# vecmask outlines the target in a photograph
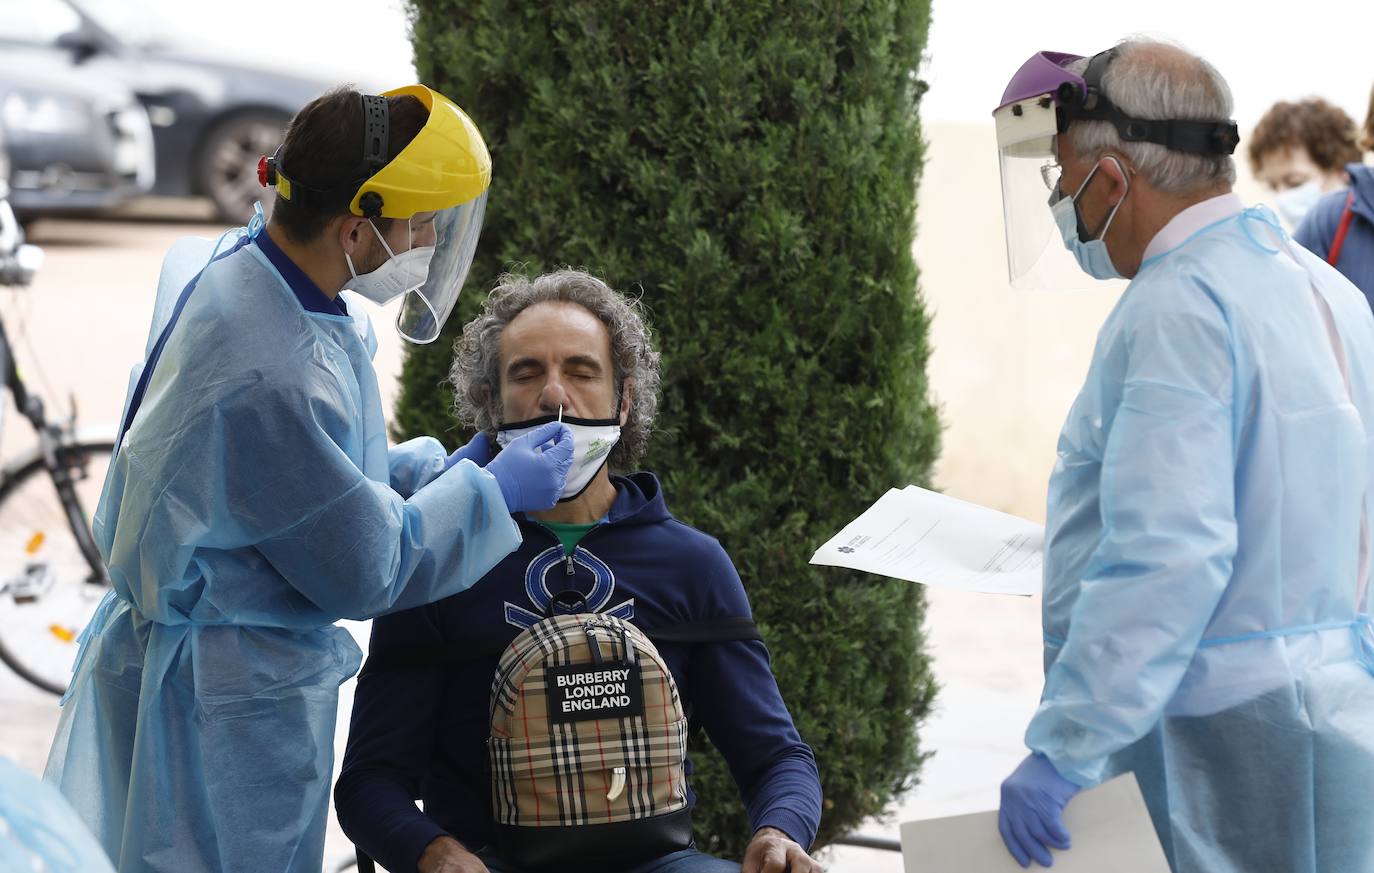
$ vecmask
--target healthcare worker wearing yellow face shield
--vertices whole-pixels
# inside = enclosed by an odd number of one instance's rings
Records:
[[[557,424],[506,448],[483,469],[465,458],[485,451],[446,453],[437,440],[424,437],[389,449],[372,356],[377,342],[355,291],[380,303],[405,294],[397,328],[411,342],[432,342],[449,313],[472,261],[490,177],[490,160],[477,128],[452,102],[421,85],[370,96],[342,88],[317,99],[296,115],[276,156],[263,160],[260,176],[278,192],[272,222],[256,220],[216,242],[191,239],[174,244],[163,266],[145,360],[133,371],[121,438],[93,525],[114,586],[86,629],[45,776],[66,795],[121,871],[317,871],[321,869],[338,688],[359,666],[360,652],[337,618],[362,619],[439,600],[469,587],[519,544],[511,512],[551,508],[563,488],[574,440]]]

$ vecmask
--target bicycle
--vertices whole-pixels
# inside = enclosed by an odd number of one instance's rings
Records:
[[[0,373],[19,413],[31,423],[38,441],[34,447],[0,467],[0,659],[27,682],[54,694],[64,694],[78,648],[80,633],[111,585],[89,524],[87,509],[96,505],[115,446],[114,430],[80,431],[76,424],[76,405],[73,397],[70,416],[63,421],[50,421],[43,402],[22,380],[7,331],[0,319]],[[0,286],[27,287],[43,259],[41,248],[22,244],[22,234],[0,189]]]

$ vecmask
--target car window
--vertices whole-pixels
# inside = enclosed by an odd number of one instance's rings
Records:
[[[157,41],[162,34],[160,19],[165,17],[146,3],[135,0],[71,0],[75,4],[99,25],[127,45],[146,46]]]
[[[62,35],[78,30],[82,23],[78,13],[60,0],[0,0],[0,39],[7,41],[43,45],[51,45]]]

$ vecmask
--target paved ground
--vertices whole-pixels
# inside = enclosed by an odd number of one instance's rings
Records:
[[[934,319],[930,376],[948,430],[937,482],[952,494],[1039,520],[1058,427],[1085,369],[1096,327],[1114,300],[1114,293],[1034,295],[1007,290],[1001,259],[1001,218],[990,128],[937,128],[930,131],[929,165],[922,193],[922,227],[916,250]],[[197,213],[183,210],[180,221],[168,221],[161,204],[118,222],[39,221],[32,234],[50,255],[35,287],[19,293],[0,291],[0,315],[17,335],[21,314],[34,356],[21,345],[20,358],[28,378],[61,398],[74,391],[86,422],[115,422],[124,395],[129,364],[141,355],[161,251],[181,234],[217,235],[223,228],[194,222]],[[1024,753],[1020,738],[1037,698],[1040,682],[1038,599],[1004,598],[931,590],[928,629],[941,688],[937,712],[922,732],[923,742],[936,756],[927,764],[922,784],[891,811],[890,821],[869,823],[865,831],[894,836],[897,821],[994,808],[998,783]],[[40,772],[57,714],[55,700],[32,689],[0,667],[0,752]],[[901,870],[897,854],[842,848],[827,855],[832,871],[882,873]],[[399,365],[398,339],[382,328],[378,369],[389,397]],[[28,442],[23,423],[7,412],[0,438],[0,457],[8,456]],[[331,830],[326,869],[347,855],[348,847],[336,830]],[[351,700],[351,683],[345,686],[339,742]],[[395,313],[373,314],[384,329]]]

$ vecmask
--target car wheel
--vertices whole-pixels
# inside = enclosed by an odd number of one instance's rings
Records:
[[[270,193],[259,184],[257,174],[258,161],[263,154],[270,154],[280,145],[289,119],[285,115],[263,112],[253,112],[233,116],[218,123],[207,136],[200,152],[197,174],[199,190],[212,200],[219,218],[230,223],[243,224],[251,217],[254,203],[263,201],[265,210],[270,209]]]

